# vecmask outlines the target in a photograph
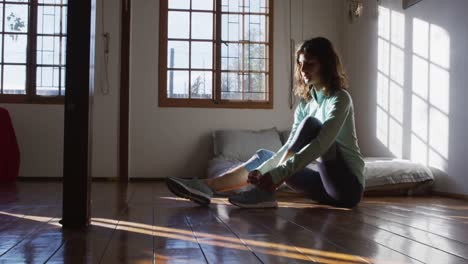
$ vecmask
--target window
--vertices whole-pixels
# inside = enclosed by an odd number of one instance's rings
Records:
[[[175,107],[212,107],[235,108],[272,108],[273,103],[272,70],[272,0],[164,0],[161,1],[160,28],[159,75],[159,105]]]
[[[67,0],[0,0],[0,102],[5,103],[62,103],[65,92],[65,63]]]

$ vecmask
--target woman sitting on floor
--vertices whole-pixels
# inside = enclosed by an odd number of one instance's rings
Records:
[[[346,89],[347,81],[339,57],[330,41],[322,36],[304,42],[296,52],[295,92],[301,99],[294,112],[294,120],[288,140],[276,153],[270,150],[260,149],[247,161],[222,175],[216,178],[203,180],[193,179],[168,178],[166,182],[169,189],[178,196],[186,198],[203,205],[209,205],[213,192],[225,192],[251,184],[256,185],[251,190],[239,193],[228,198],[231,203],[240,207],[251,208],[259,208],[276,207],[275,190],[284,183],[305,196],[321,203],[339,207],[353,208],[362,200],[364,185],[364,162],[359,148],[355,129],[354,110],[352,98]],[[305,166],[317,159],[317,171]]]

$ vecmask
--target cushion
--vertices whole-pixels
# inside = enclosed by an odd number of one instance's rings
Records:
[[[364,159],[365,163],[365,171],[366,187],[369,189],[379,186],[392,185],[400,183],[409,183],[422,182],[428,180],[433,180],[434,176],[430,168],[421,164],[402,159],[390,158],[385,158],[367,157]]]
[[[272,151],[276,151],[281,148],[282,144],[279,133],[275,126],[269,129],[253,130],[217,130],[212,133],[214,152],[215,157],[221,156],[230,160],[246,161],[252,157],[256,152],[258,150],[262,148],[267,149]]]
[[[291,131],[291,129],[287,129],[287,130],[280,131],[280,136],[282,144],[284,145],[289,137],[289,135]]]

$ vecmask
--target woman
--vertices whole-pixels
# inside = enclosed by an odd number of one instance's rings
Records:
[[[231,203],[241,207],[252,208],[264,208],[277,206],[274,192],[281,184],[285,183],[305,196],[321,203],[339,207],[351,208],[357,205],[362,198],[364,187],[364,162],[359,148],[355,130],[354,111],[352,99],[346,88],[347,82],[340,60],[330,41],[322,37],[317,37],[304,42],[296,52],[296,68],[295,75],[296,83],[294,93],[302,99],[295,109],[294,120],[288,140],[276,153],[263,149],[258,150],[252,158],[221,176],[216,178],[203,180],[192,179],[168,178],[167,185],[171,191],[177,195],[205,205],[209,203],[214,191],[223,192],[242,187],[251,183],[256,187],[229,197]],[[317,160],[317,171],[305,166]]]

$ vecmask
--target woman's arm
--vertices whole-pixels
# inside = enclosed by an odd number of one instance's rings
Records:
[[[272,169],[278,165],[279,165],[280,160],[284,153],[286,152],[291,141],[294,136],[295,132],[296,131],[298,126],[303,119],[304,118],[302,109],[303,107],[303,101],[301,98],[301,100],[296,107],[294,113],[294,120],[289,136],[287,140],[283,145],[271,158],[267,160],[258,167],[257,170],[262,174],[264,174]]]
[[[324,154],[335,140],[345,121],[349,113],[350,107],[352,103],[350,95],[346,91],[342,91],[334,98],[331,109],[327,114],[326,120],[323,122],[322,127],[316,138],[315,138],[298,152],[294,154],[288,159],[268,172],[271,176],[273,183],[277,183],[282,182],[285,178],[303,168],[308,164],[319,157]]]

